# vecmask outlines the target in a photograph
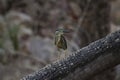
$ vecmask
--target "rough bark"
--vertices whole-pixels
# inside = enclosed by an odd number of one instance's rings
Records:
[[[84,76],[88,79],[92,76],[96,74],[112,67],[120,63],[120,58],[119,60],[120,54],[120,49],[119,51],[120,45],[120,31],[118,31],[116,32],[111,34],[106,37],[96,41],[85,47],[84,47],[71,55],[65,59],[61,60],[62,61],[55,62],[49,65],[48,65],[45,67],[34,73],[27,76],[20,80],[54,80],[58,79],[63,78],[75,70],[75,69],[80,68],[81,68],[81,70],[87,66],[85,65],[88,65],[86,69],[88,69],[89,70],[84,70],[79,73],[82,73],[80,77],[82,78],[83,77],[84,79]],[[94,61],[97,60],[99,61],[94,64],[97,67],[90,67],[89,64],[90,63]],[[103,63],[101,66],[101,60],[102,62]],[[89,75],[86,75],[86,71],[87,73]],[[92,68],[92,72],[91,70]],[[100,58],[101,56],[101,59]],[[103,61],[104,60],[106,61]]]
[[[90,80],[91,79],[92,80],[93,78],[93,77],[97,76],[97,78],[102,79],[100,80],[105,80],[103,79],[108,80],[106,79],[112,80],[110,79],[114,80],[114,77],[110,76],[114,74],[115,75],[113,71],[112,73],[112,70],[108,70],[112,68],[113,69],[113,67],[117,65],[118,64],[119,64],[119,58],[117,59],[116,56],[115,58],[111,52],[110,54],[103,56],[101,56],[97,59],[81,68],[79,68],[79,69],[75,71],[75,73],[79,73],[74,76],[74,73],[73,75],[71,74],[73,76],[70,76],[63,80],[69,79],[72,80]],[[99,75],[102,74],[102,78],[101,76],[98,76]],[[104,74],[106,73],[111,73],[109,74]],[[116,61],[117,60],[118,60],[118,62]],[[116,53],[115,51],[114,53]]]

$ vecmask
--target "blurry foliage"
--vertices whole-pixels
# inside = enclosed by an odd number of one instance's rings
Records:
[[[8,34],[12,43],[13,46],[15,50],[18,50],[19,48],[18,35],[20,29],[18,25],[14,25],[16,26],[10,27],[8,29],[8,33],[10,34]]]
[[[16,25],[11,27],[9,26],[10,27],[2,26],[0,27],[4,29],[0,31],[0,48],[4,50],[5,50],[5,43],[8,41],[10,41],[15,51],[19,49],[19,45],[18,38],[19,29],[20,29],[18,25]],[[7,47],[9,47],[8,45]]]
[[[3,48],[4,41],[2,37],[0,39],[0,48]]]
[[[8,14],[4,16],[0,16],[0,63],[3,64],[8,64],[10,60],[9,60],[11,56],[13,56],[17,55],[16,52],[17,54],[20,50],[20,43],[21,45],[19,38],[25,34],[27,34],[29,31],[28,30],[29,29],[24,27],[26,27],[23,23],[22,25],[22,21],[26,21],[28,20],[20,20],[24,18],[25,19],[27,18],[25,16],[21,17],[22,13],[18,13],[20,14],[14,12],[10,14],[12,14],[12,17],[8,12]],[[23,32],[27,31],[26,33]],[[25,30],[23,29],[27,29],[27,30]]]
[[[29,28],[27,27],[30,22],[31,22],[31,18],[30,16],[23,13],[22,13],[15,11],[11,11],[9,12],[5,15],[4,16],[0,15],[0,49],[5,50],[3,51],[7,51],[7,53],[11,53],[12,54],[18,52],[20,49],[20,44],[21,46],[23,42],[23,45],[25,45],[24,40],[21,42],[20,42],[22,37],[25,37],[26,39],[26,36],[32,35],[31,29],[27,29]]]

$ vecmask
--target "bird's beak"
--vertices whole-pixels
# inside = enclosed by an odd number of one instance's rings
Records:
[[[66,30],[62,31],[65,33],[69,33],[71,31]]]

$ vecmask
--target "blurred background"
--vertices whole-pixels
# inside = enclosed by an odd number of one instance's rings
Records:
[[[68,49],[67,50],[68,55],[72,54],[75,51],[87,45],[92,42],[105,36],[110,33],[120,29],[120,0],[102,0],[98,1],[94,0],[0,0],[0,80],[18,80],[24,76],[38,70],[46,65],[58,60],[58,53],[59,53],[54,43],[55,30],[62,26],[65,29],[70,31],[70,33],[64,35],[67,40]],[[93,77],[91,77],[91,80],[120,80],[120,68],[118,65],[117,67],[99,74]],[[82,80],[75,74],[79,74],[77,71],[73,74],[72,74],[63,80]],[[64,58],[64,52],[62,52],[61,57]]]

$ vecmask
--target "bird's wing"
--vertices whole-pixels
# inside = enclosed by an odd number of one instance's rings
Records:
[[[62,34],[61,36],[61,40],[60,38],[62,45],[62,47],[65,51],[67,48],[67,43],[65,38]]]

